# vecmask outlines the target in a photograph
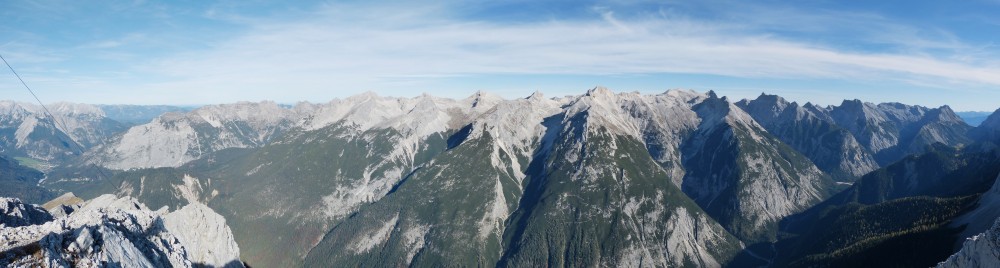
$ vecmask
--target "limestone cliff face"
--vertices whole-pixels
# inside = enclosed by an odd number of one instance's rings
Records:
[[[218,214],[208,207],[199,203],[192,203],[176,211],[167,214],[163,217],[165,227],[172,231],[189,252],[191,260],[198,263],[219,267],[226,267],[237,264],[239,259],[239,247],[234,241],[232,232],[227,225],[224,217]]]
[[[107,118],[103,112],[95,106],[86,104],[62,103],[48,104],[47,111],[41,106],[25,103],[6,101],[0,101],[0,153],[18,157],[27,157],[46,162],[58,162],[66,160],[93,146],[99,144],[118,133],[126,129],[126,125]]]
[[[936,266],[939,268],[964,267],[1000,267],[1000,220],[989,229],[983,233],[972,237],[965,241],[961,250]]]
[[[19,199],[0,198],[0,207],[14,209],[4,209],[0,224],[0,252],[5,252],[0,258],[0,266],[11,267],[97,267],[109,264],[115,264],[125,267],[190,267],[197,265],[243,267],[239,260],[238,249],[224,220],[209,209],[193,205],[172,213],[167,213],[163,210],[152,211],[131,197],[118,198],[112,195],[104,195],[87,202],[65,216],[54,218],[41,207],[22,203]],[[194,232],[201,232],[202,238],[213,239],[211,243],[189,238]],[[182,220],[185,224],[168,224]],[[236,249],[226,251],[221,249]]]

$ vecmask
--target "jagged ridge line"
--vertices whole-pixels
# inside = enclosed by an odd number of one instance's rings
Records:
[[[54,126],[58,130],[62,131],[71,142],[73,142],[74,147],[79,151],[79,155],[82,157],[85,153],[81,144],[75,140],[68,130],[64,123],[57,119],[40,100],[35,93],[26,83],[13,67],[8,63],[1,53],[0,58],[20,82],[29,92],[43,109],[45,115],[49,117],[54,122]],[[103,176],[110,180],[112,177],[104,173],[104,171],[99,168],[94,167],[102,177]],[[106,144],[106,142],[102,140],[102,144]],[[63,129],[59,129],[61,124]],[[110,183],[107,180],[106,183]],[[111,186],[114,187],[113,183]]]

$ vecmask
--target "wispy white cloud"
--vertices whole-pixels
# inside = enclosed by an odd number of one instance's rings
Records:
[[[3,53],[2,55],[9,60],[14,61],[19,63],[34,64],[56,62],[63,59],[64,55],[53,50],[33,45],[18,41],[10,41],[6,43],[0,44],[0,49]]]
[[[76,45],[68,50],[41,46],[22,46],[20,41],[1,45],[22,63],[63,60],[66,53],[86,53],[86,59],[105,60],[104,65],[123,65],[123,72],[86,73],[76,69],[59,77],[31,79],[50,88],[97,90],[115,98],[115,102],[205,103],[262,98],[286,100],[323,100],[366,90],[377,90],[396,95],[434,91],[445,82],[474,76],[563,75],[611,76],[662,73],[715,75],[741,78],[847,80],[943,88],[997,88],[1000,84],[1000,64],[996,60],[996,49],[983,44],[969,44],[945,29],[910,25],[873,13],[839,10],[803,10],[797,7],[747,4],[736,0],[710,4],[709,15],[688,13],[691,2],[654,9],[620,9],[624,4],[598,4],[575,16],[519,21],[461,16],[469,4],[441,2],[431,4],[403,2],[392,5],[327,3],[312,9],[283,8],[264,15],[245,11],[241,1],[215,3],[200,7],[123,3],[122,8],[146,7],[143,16],[170,18],[154,20],[169,31],[133,36],[121,32]],[[202,20],[219,23],[221,28],[201,27]],[[26,68],[28,76],[37,74]]]
[[[622,31],[631,33],[632,31],[627,24],[623,23],[614,17],[614,12],[603,7],[596,7],[595,10],[600,13],[602,19],[609,24],[617,28]]]
[[[83,47],[90,48],[103,49],[120,47],[123,43],[123,42],[116,40],[104,40],[106,41],[102,41],[89,44],[88,44]]]
[[[1000,86],[1000,66],[922,53],[876,53],[844,49],[821,43],[797,41],[728,24],[668,16],[645,16],[624,19],[616,17],[612,10],[597,8],[594,19],[581,21],[547,21],[528,23],[503,23],[450,20],[441,16],[437,8],[394,9],[331,5],[314,17],[286,23],[259,25],[240,37],[215,44],[211,50],[186,53],[147,66],[148,71],[166,75],[175,79],[158,87],[259,89],[293,86],[317,91],[341,86],[358,90],[377,89],[404,78],[423,79],[430,77],[481,74],[573,74],[596,75],[640,73],[686,73],[749,77],[776,77],[893,80],[908,83],[918,81],[944,87],[969,84]],[[912,33],[909,27],[895,26],[881,17],[860,14],[847,19],[875,21],[882,35],[924,47],[965,48],[958,40],[928,41]],[[804,25],[843,20],[844,14],[820,15]],[[788,15],[784,23],[806,20],[800,15]],[[752,22],[763,26],[778,21]],[[776,13],[761,16],[776,18]]]

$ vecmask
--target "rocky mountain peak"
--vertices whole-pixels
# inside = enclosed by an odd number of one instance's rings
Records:
[[[12,198],[0,197],[0,228],[10,228],[40,224],[51,220],[54,218],[41,207],[36,205],[23,203],[20,199]]]
[[[85,116],[104,117],[105,115],[104,111],[97,106],[88,104],[77,103],[61,102],[46,105],[53,114],[59,114],[67,116]]]
[[[754,117],[754,119],[763,123],[778,120],[796,120],[801,119],[797,115],[802,113],[805,111],[798,111],[798,105],[794,103],[790,103],[780,96],[774,95],[768,95],[763,93],[754,100],[749,100],[745,99],[735,103],[738,106]],[[790,117],[784,114],[787,108],[795,109]]]
[[[410,112],[419,111],[427,112],[432,111],[436,111],[440,109],[437,104],[434,97],[425,94],[413,99],[415,100],[415,104],[411,110],[410,108]]]
[[[6,115],[26,115],[34,113],[41,113],[42,111],[41,107],[33,104],[5,100],[0,102],[0,112]]]
[[[748,113],[770,133],[774,135],[783,142],[791,146],[813,161],[820,169],[829,174],[833,174],[836,179],[850,181],[878,167],[872,157],[857,141],[849,132],[833,123],[827,116],[828,110],[808,103],[801,107],[795,102],[790,103],[780,96],[774,95],[761,94],[757,99],[750,101],[744,100],[736,104]],[[855,101],[847,101],[853,105],[857,105]]]
[[[710,121],[719,120],[729,115],[731,110],[730,103],[724,98],[719,98],[714,91],[709,91],[706,95],[709,97],[693,107],[695,111],[699,114],[703,121]]]
[[[485,91],[479,90],[470,97],[466,98],[471,104],[471,108],[478,108],[482,107],[487,109],[500,102],[504,100],[503,98],[499,96]]]
[[[540,91],[535,90],[531,95],[527,97],[527,99],[532,100],[539,100],[544,99],[544,94]]]
[[[858,108],[865,103],[860,100],[861,99],[844,99],[839,107],[844,108]]]
[[[380,98],[380,96],[375,92],[371,90],[370,90],[349,97],[345,100],[354,100],[359,101]]]
[[[866,117],[866,106],[870,106],[868,104],[858,99],[854,99],[852,100],[846,100],[842,101],[841,105],[832,107],[831,112],[835,114],[842,114],[846,116],[859,117]]]
[[[614,98],[614,92],[613,92],[607,88],[602,86],[597,86],[587,91],[586,96],[588,96],[596,98]]]
[[[898,122],[909,123],[920,121],[931,109],[922,106],[910,105],[894,102],[889,103],[882,103],[875,106],[877,110],[883,114],[887,119]]]
[[[786,105],[790,103],[783,98],[783,97],[776,95],[770,95],[762,92],[755,100],[759,102],[764,103],[775,105]]]
[[[947,122],[952,123],[967,124],[947,105],[945,105],[935,109],[931,109],[926,112],[924,120],[932,121]]]
[[[23,109],[17,102],[9,100],[0,100],[0,111],[7,113],[12,110],[16,109],[19,110],[23,110]]]
[[[717,94],[713,91],[715,90],[709,90],[706,94],[709,98],[714,99],[718,98]]]
[[[704,95],[700,93],[693,90],[687,89],[670,89],[661,94],[661,95],[673,98],[682,99],[692,100],[704,97]]]

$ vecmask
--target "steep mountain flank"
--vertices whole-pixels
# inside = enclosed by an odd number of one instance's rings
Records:
[[[736,106],[710,92],[708,98],[692,107],[702,120],[697,129],[681,149],[685,152],[684,164],[687,171],[682,190],[731,232],[742,239],[752,241],[773,240],[780,219],[822,201],[832,187],[832,181],[806,158],[768,133],[749,116]]]
[[[808,103],[803,107],[794,102],[789,103],[779,96],[762,94],[756,100],[743,100],[735,104],[746,111],[769,132],[810,159],[819,168],[839,181],[851,181],[873,170],[878,169],[878,165],[867,149],[857,142],[851,132],[827,120],[823,120],[821,115],[816,114],[817,109],[813,105]]]
[[[996,221],[988,230],[965,241],[960,251],[953,255],[943,262],[935,266],[939,268],[978,267],[995,267],[1000,266],[1000,221]]]
[[[15,157],[25,157],[47,162],[59,162],[69,160],[88,148],[101,144],[112,136],[126,129],[126,125],[107,118],[103,112],[95,106],[83,104],[59,103],[48,105],[48,110],[52,116],[48,116],[45,109],[40,106],[30,104],[7,101],[0,101],[0,153]]]
[[[44,173],[18,164],[15,160],[0,154],[0,197],[9,197],[22,199],[27,202],[41,203],[55,196],[48,189],[38,186],[38,182],[44,178]]]
[[[227,148],[243,148],[260,147],[290,128],[297,119],[294,111],[283,108],[272,102],[251,103],[245,102],[234,104],[205,106],[186,114],[170,113],[159,116],[150,123],[132,127],[107,144],[98,147],[89,152],[87,162],[114,169],[126,169],[150,167],[175,167],[200,157],[205,154]]]
[[[809,267],[820,265],[832,267],[855,267],[860,265],[930,266],[954,252],[957,241],[982,231],[995,219],[991,190],[983,193],[990,185],[994,185],[1000,169],[1000,156],[993,151],[979,151],[980,146],[971,146],[963,151],[939,144],[926,153],[911,156],[866,175],[849,188],[802,213],[788,217],[783,222],[784,239],[776,244],[778,256],[773,263],[780,266]]]
[[[955,146],[971,142],[967,136],[971,127],[958,117],[948,106],[932,109],[919,106],[913,106],[896,103],[887,103],[875,104],[862,102],[858,100],[846,100],[839,106],[832,106],[824,108],[817,107],[813,110],[826,119],[851,132],[860,143],[872,153],[881,165],[889,164],[907,155],[922,152],[926,146],[935,143],[941,143],[951,146]]]

